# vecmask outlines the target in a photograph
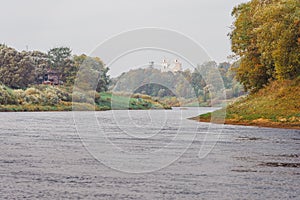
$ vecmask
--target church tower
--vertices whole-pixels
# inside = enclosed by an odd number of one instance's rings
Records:
[[[166,59],[163,59],[162,63],[162,67],[161,71],[164,72],[170,71],[169,70],[169,64]]]

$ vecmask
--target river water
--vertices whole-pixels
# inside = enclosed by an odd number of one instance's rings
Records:
[[[201,123],[185,119],[200,113],[205,113],[212,108],[201,108],[195,111],[182,109],[163,111],[156,110],[146,111],[109,111],[92,113],[88,112],[74,112],[0,113],[0,199],[163,199],[300,199],[300,132],[296,130],[264,128],[226,125],[222,126],[212,126],[208,123]]]

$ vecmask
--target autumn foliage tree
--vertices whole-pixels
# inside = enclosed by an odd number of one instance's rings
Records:
[[[244,85],[245,89],[252,91],[256,91],[268,84],[271,80],[294,79],[300,75],[300,0],[253,0],[249,2],[241,4],[234,8],[232,14],[235,19],[230,36],[232,45],[232,50],[239,59],[239,65],[235,69],[237,73],[237,79]]]
[[[34,62],[29,53],[24,51],[20,52],[19,52],[12,48],[8,47],[5,45],[0,45],[0,81],[4,84],[10,87],[15,88],[25,88],[30,84],[34,82],[35,78],[35,67]]]
[[[83,90],[95,90],[98,92],[108,91],[108,85],[110,81],[108,73],[109,68],[105,66],[105,65],[100,58],[96,57],[90,57],[83,54],[79,56],[74,56],[73,61],[74,59],[74,66],[77,70],[75,75],[77,76],[73,77],[74,82],[76,78],[76,87]]]

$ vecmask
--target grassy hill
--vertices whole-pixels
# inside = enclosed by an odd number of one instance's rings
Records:
[[[248,95],[248,96],[240,98],[236,101],[229,105],[226,109],[226,117],[225,124],[249,125],[270,127],[287,128],[291,128],[300,129],[300,76],[294,80],[274,81],[264,88],[258,91],[257,93]],[[211,113],[208,113],[195,118],[193,118],[202,121],[210,121]],[[215,114],[222,113],[219,111],[215,111]]]

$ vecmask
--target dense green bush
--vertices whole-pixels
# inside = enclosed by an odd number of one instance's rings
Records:
[[[70,94],[64,90],[60,88],[51,86],[43,85],[39,85],[32,87],[28,88],[25,90],[20,89],[16,90],[13,90],[2,85],[0,85],[0,103],[3,105],[56,105],[60,103],[62,101],[67,102],[71,102],[72,99]]]
[[[18,104],[18,100],[16,98],[13,94],[12,90],[8,88],[3,85],[0,85],[0,103],[1,105],[8,104],[14,104],[12,105]]]

